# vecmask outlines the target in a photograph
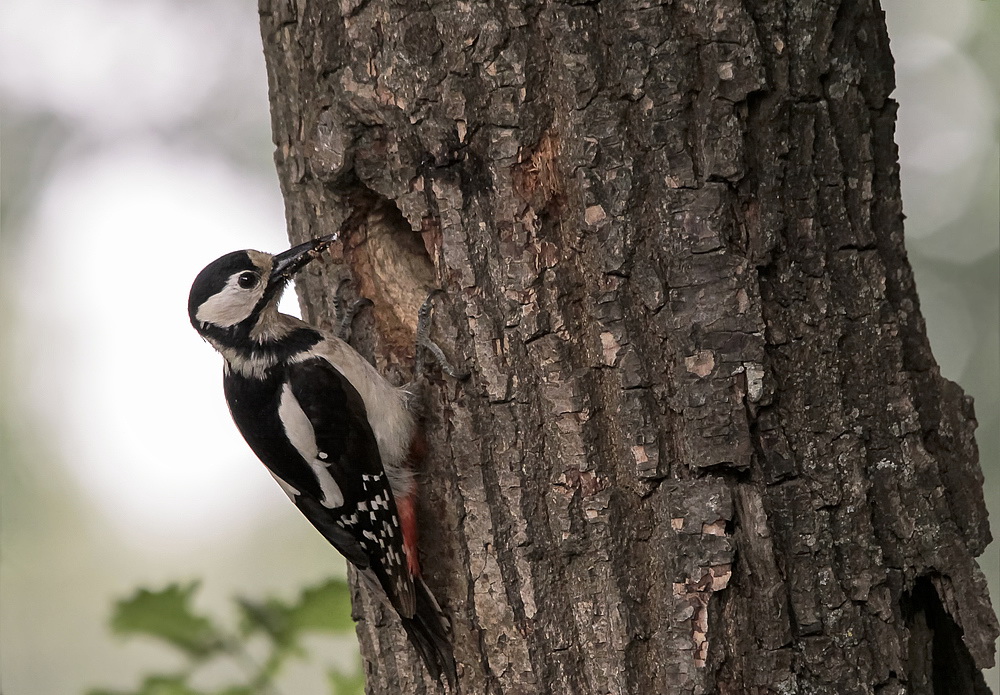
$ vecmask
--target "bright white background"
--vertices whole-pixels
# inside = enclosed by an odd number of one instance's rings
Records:
[[[297,515],[239,438],[222,402],[220,358],[187,325],[186,296],[192,278],[210,259],[240,247],[277,251],[287,246],[280,194],[272,165],[264,70],[255,6],[234,0],[48,0],[6,0],[0,7],[0,96],[3,100],[2,249],[3,385],[2,563],[0,570],[0,688],[10,695],[74,694],[93,686],[133,687],[141,673],[163,665],[164,653],[152,645],[112,639],[105,628],[112,602],[140,585],[157,587],[174,580],[203,579],[202,608],[230,616],[233,593],[284,595],[343,568],[342,562]],[[996,82],[998,51],[983,48],[1000,26],[996,4],[972,0],[886,0],[898,74],[899,132],[908,243],[935,353],[945,373],[978,397],[982,451],[995,518],[999,514],[997,333],[998,171]],[[982,560],[997,598],[998,555],[995,545]],[[303,666],[298,677],[303,692],[320,692],[317,672]],[[350,647],[336,642],[329,648],[350,657]]]

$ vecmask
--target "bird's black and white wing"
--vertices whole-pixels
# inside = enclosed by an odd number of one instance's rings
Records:
[[[346,532],[353,540],[352,556],[359,549],[368,562],[353,562],[362,571],[367,565],[397,610],[405,617],[413,616],[415,601],[413,583],[408,571],[399,516],[361,396],[346,378],[323,358],[316,357],[288,366],[278,409],[289,439],[310,466],[319,484],[321,496],[299,494],[294,501],[304,515],[337,547]]]
[[[321,356],[287,364],[280,382],[272,385],[271,394],[277,393],[277,422],[271,423],[271,433],[259,414],[266,411],[247,401],[248,408],[257,414],[249,428],[240,428],[248,442],[309,521],[363,574],[381,586],[393,607],[404,617],[413,617],[415,610],[414,584],[407,567],[399,516],[361,396],[346,378]],[[226,387],[235,421],[240,425],[239,384],[227,377]]]

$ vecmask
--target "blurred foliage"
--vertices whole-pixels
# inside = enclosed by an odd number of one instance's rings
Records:
[[[174,584],[160,591],[151,591],[140,588],[133,597],[118,602],[112,621],[112,628],[116,633],[125,635],[148,634],[161,639],[195,659],[204,659],[225,648],[225,641],[221,633],[208,618],[194,614],[189,606],[198,584],[194,582],[184,587]]]
[[[198,614],[192,605],[199,583],[173,584],[159,590],[139,589],[130,597],[116,602],[111,622],[112,630],[121,635],[151,637],[172,647],[184,656],[184,665],[177,672],[148,674],[135,691],[92,689],[87,695],[282,695],[276,680],[284,665],[293,657],[306,657],[301,639],[309,632],[340,634],[353,632],[349,587],[343,579],[330,579],[324,583],[303,589],[294,601],[286,602],[270,597],[258,601],[238,596],[235,600],[240,614],[238,627],[230,630],[209,616]],[[220,660],[229,660],[237,666],[241,675],[238,682],[207,690],[192,685],[199,674],[215,665]],[[352,674],[330,668],[328,678],[331,695],[362,695],[364,691],[364,673],[359,667]],[[252,656],[250,641],[263,637],[265,655],[260,659]]]

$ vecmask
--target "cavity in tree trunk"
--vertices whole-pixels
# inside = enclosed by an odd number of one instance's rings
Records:
[[[462,692],[471,694],[596,693],[985,693],[980,669],[992,664],[997,624],[976,558],[989,541],[970,399],[941,376],[930,351],[904,246],[894,129],[893,71],[882,11],[870,1],[442,2],[260,0],[278,164],[292,241],[340,232],[340,264],[314,268],[300,284],[307,317],[329,326],[331,293],[344,274],[376,305],[361,323],[362,346],[381,368],[406,376],[418,306],[431,286],[442,287],[434,334],[449,355],[473,373],[466,383],[436,378],[424,398],[430,455],[421,474],[423,564],[428,581],[452,616]],[[354,599],[371,693],[436,692],[394,620],[360,590]]]

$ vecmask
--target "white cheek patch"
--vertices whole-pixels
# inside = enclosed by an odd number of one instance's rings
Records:
[[[266,290],[266,278],[262,278],[254,288],[244,289],[238,285],[239,276],[246,271],[242,271],[231,276],[222,290],[202,303],[196,314],[196,319],[201,323],[206,323],[225,328],[235,325],[248,318]]]
[[[344,505],[343,493],[327,469],[326,464],[320,457],[313,426],[292,393],[290,385],[284,384],[279,404],[278,414],[288,439],[301,456],[310,466],[320,486],[322,494],[321,504],[325,507],[333,509]]]

